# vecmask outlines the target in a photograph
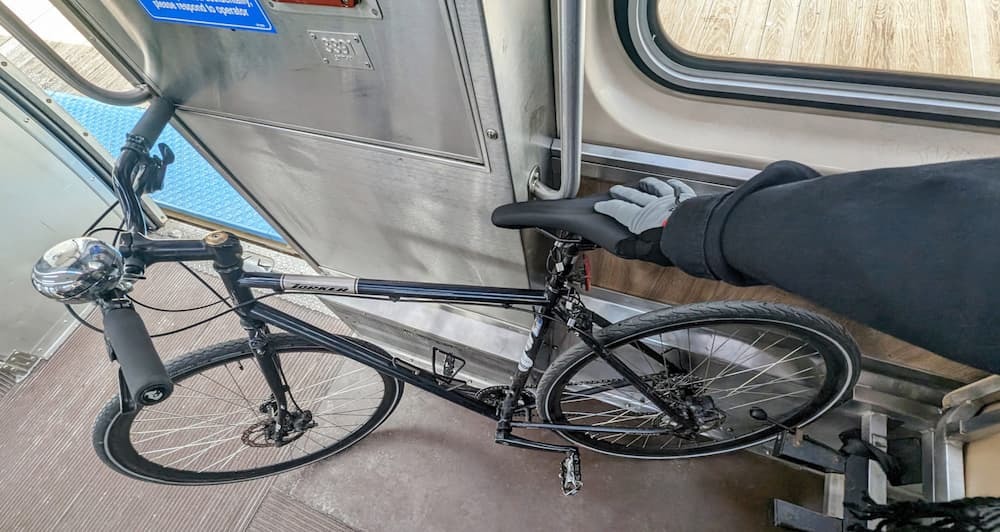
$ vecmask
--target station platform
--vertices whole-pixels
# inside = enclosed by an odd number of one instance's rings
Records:
[[[276,242],[285,242],[282,238],[240,194],[172,127],[168,126],[158,141],[168,145],[176,155],[176,162],[169,167],[163,190],[151,195],[155,202],[162,207],[192,218],[199,219],[213,225],[234,229],[240,232]],[[144,109],[137,107],[124,107],[108,105],[91,99],[67,93],[51,92],[51,97],[82,125],[88,131],[112,154],[116,155],[124,142],[125,136],[139,119]]]

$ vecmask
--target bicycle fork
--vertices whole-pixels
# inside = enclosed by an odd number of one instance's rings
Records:
[[[240,317],[241,324],[248,336],[248,344],[254,356],[255,361],[271,393],[271,400],[260,405],[260,413],[270,415],[274,423],[269,437],[273,438],[275,445],[279,447],[285,444],[284,436],[293,430],[309,428],[312,419],[307,415],[303,417],[303,412],[297,411],[293,414],[288,411],[290,391],[285,381],[280,359],[268,344],[270,333],[265,323],[250,317],[248,303],[253,301],[254,297],[250,289],[239,285],[239,281],[243,276],[242,246],[239,240],[224,232],[218,232],[207,235],[205,242],[214,255],[213,266],[233,301],[236,314]]]

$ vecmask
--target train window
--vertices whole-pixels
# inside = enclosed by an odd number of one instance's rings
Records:
[[[261,240],[283,242],[282,237],[177,131],[169,125],[160,140],[170,145],[177,155],[177,162],[171,166],[163,189],[153,194],[152,199],[172,216],[199,220],[214,225],[224,225]],[[101,102],[81,94],[45,65],[26,47],[0,27],[0,58],[11,64],[28,85],[34,84],[44,92],[48,104],[60,107],[82,127],[90,138],[97,141],[106,151],[108,157],[114,157],[120,150],[123,140],[142,114],[143,107],[122,107]],[[51,0],[0,0],[9,9],[50,47],[92,83],[110,91],[124,91],[134,87],[71,22],[59,11]],[[218,210],[220,205],[226,206],[224,215]]]
[[[1000,5],[994,0],[627,0],[616,2],[616,22],[627,50],[643,71],[672,88],[689,91],[803,104],[914,115],[938,119],[997,122],[1000,117],[993,108],[1000,100]]]
[[[703,56],[762,61],[779,61],[800,64],[998,80],[1000,73],[1000,5],[989,0],[659,0],[656,4],[656,24],[662,36],[689,53]]]

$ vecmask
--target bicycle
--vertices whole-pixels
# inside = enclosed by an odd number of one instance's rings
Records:
[[[545,289],[535,290],[244,271],[241,242],[232,234],[217,230],[201,240],[156,240],[148,238],[139,196],[158,187],[172,158],[161,144],[162,160],[149,151],[174,112],[171,103],[156,99],[128,136],[112,175],[124,218],[118,247],[93,238],[77,238],[55,246],[40,259],[31,277],[38,292],[64,303],[93,302],[100,304],[110,356],[119,363],[120,391],[97,416],[92,437],[99,457],[117,472],[146,481],[192,485],[243,481],[294,469],[338,453],[369,435],[393,412],[407,383],[495,421],[496,443],[564,454],[560,464],[563,492],[571,495],[582,487],[579,447],[626,458],[663,459],[704,456],[747,448],[774,438],[781,431],[806,425],[849,398],[861,368],[858,347],[842,327],[823,317],[786,305],[751,302],[712,302],[660,309],[613,324],[586,308],[579,295],[582,255],[625,230],[591,209],[595,198],[510,204],[494,211],[494,224],[510,228],[540,228],[554,237]],[[444,352],[428,368],[404,361],[367,341],[328,332],[260,301],[268,296],[290,293],[497,306],[533,312],[534,324],[509,384],[477,388],[458,378],[465,361]],[[248,337],[195,351],[164,365],[128,295],[150,264],[211,260]],[[557,322],[580,339],[544,369],[534,367],[546,336]],[[555,430],[568,444],[537,442],[514,433],[529,429]]]

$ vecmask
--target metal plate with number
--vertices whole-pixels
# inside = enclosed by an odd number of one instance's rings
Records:
[[[339,32],[309,31],[309,37],[313,42],[323,62],[331,66],[356,69],[373,70],[374,67],[359,34],[355,33]]]

